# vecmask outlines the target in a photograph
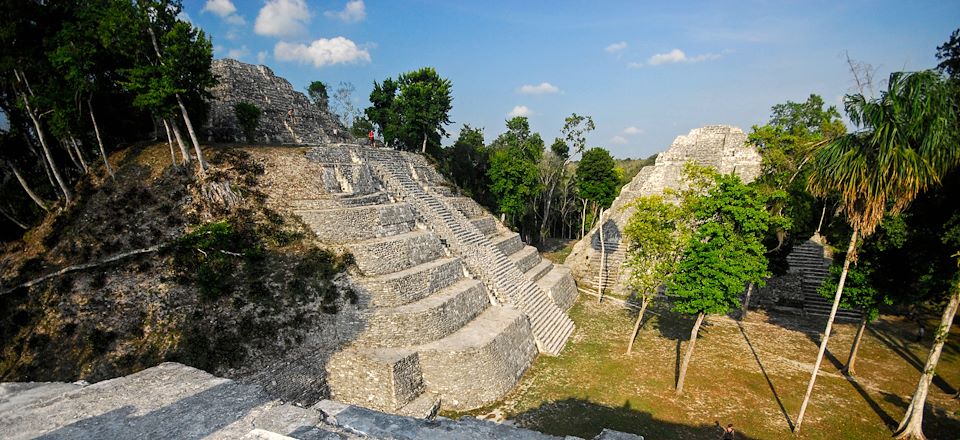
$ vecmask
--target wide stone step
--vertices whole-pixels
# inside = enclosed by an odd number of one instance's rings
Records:
[[[475,201],[472,198],[463,196],[457,196],[455,197],[448,197],[447,202],[462,213],[469,219],[476,218],[488,215],[486,211]]]
[[[393,412],[408,404],[424,392],[424,386],[419,355],[417,350],[409,348],[364,348],[352,347],[334,354],[327,363],[327,382],[333,399],[344,402],[382,411]]]
[[[489,237],[497,233],[496,221],[493,217],[489,216],[478,218],[469,220],[482,234]]]
[[[390,204],[318,210],[300,210],[294,211],[314,232],[320,240],[338,243],[345,243],[390,236],[409,232],[414,229],[416,220],[413,212],[409,205],[405,203]]]
[[[497,400],[515,385],[537,353],[527,318],[517,310],[507,307],[493,306],[455,333],[443,339],[418,347],[423,378],[429,389],[440,394],[443,408],[456,410],[476,408]]]
[[[530,280],[536,282],[549,272],[554,265],[550,260],[544,259],[541,258],[540,262],[535,266],[526,271],[525,272],[525,276]]]
[[[371,305],[375,307],[394,307],[418,301],[454,283],[463,278],[464,272],[462,264],[459,258],[441,258],[397,272],[373,277],[360,277],[354,281],[369,292]]]
[[[578,290],[574,279],[569,268],[557,265],[553,265],[549,272],[536,282],[538,286],[542,290],[551,298],[556,306],[565,311],[570,309],[574,303],[578,294]]]
[[[519,234],[511,231],[507,231],[500,234],[493,236],[490,240],[493,245],[500,250],[503,254],[508,256],[523,249],[525,245],[520,238]]]
[[[407,233],[352,243],[347,246],[353,254],[359,268],[367,275],[380,275],[404,270],[423,263],[437,259],[444,255],[444,249],[436,235],[430,231],[416,230]]]
[[[522,272],[526,272],[528,271],[541,262],[541,256],[535,247],[530,246],[526,246],[521,250],[513,254],[508,257],[517,267]]]
[[[443,338],[460,329],[489,306],[490,301],[485,288],[479,281],[471,279],[463,279],[438,292],[416,302],[396,307],[374,309],[369,317],[368,326],[358,340],[365,345],[373,347],[381,346],[394,347],[419,345]]]

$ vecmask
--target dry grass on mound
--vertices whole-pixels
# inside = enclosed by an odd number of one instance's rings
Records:
[[[649,438],[690,439],[716,438],[720,432],[714,422],[735,424],[740,439],[772,439],[793,437],[790,430],[798,412],[817,350],[824,322],[753,312],[743,324],[727,317],[708,317],[689,368],[684,396],[675,396],[674,387],[680,358],[685,352],[692,321],[659,308],[641,330],[632,355],[625,355],[626,338],[636,314],[612,303],[598,304],[595,297],[581,296],[570,315],[579,326],[560,357],[541,356],[524,376],[516,389],[497,404],[471,413],[481,417],[507,417],[519,425],[558,435],[576,435],[590,439],[604,427],[645,435]],[[857,362],[857,380],[849,380],[838,373],[853,339],[855,324],[837,324],[801,433],[795,439],[889,439],[911,396],[931,341],[919,344],[912,342],[913,326],[895,317],[882,317],[868,332]],[[954,439],[960,431],[960,401],[951,397],[960,383],[960,329],[956,328],[945,350],[928,401],[925,431],[930,439]]]

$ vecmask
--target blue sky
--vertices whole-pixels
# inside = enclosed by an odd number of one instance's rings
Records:
[[[875,67],[878,82],[896,70],[917,70],[936,66],[935,51],[960,24],[960,1],[862,1],[840,2],[798,1],[689,2],[591,1],[507,1],[219,0],[184,0],[185,16],[212,36],[216,58],[231,57],[245,62],[265,64],[302,91],[314,79],[335,85],[343,80],[356,85],[355,101],[364,108],[373,82],[424,66],[431,66],[454,83],[449,145],[463,123],[483,128],[487,143],[504,130],[504,121],[514,114],[524,114],[549,145],[570,113],[593,116],[597,129],[588,136],[588,146],[605,146],[617,157],[645,157],[668,147],[673,138],[701,125],[722,123],[736,125],[745,130],[768,119],[770,106],[788,100],[801,101],[814,92],[838,107],[853,85],[844,54]]]

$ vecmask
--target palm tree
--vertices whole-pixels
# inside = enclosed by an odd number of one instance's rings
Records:
[[[960,162],[960,150],[954,141],[957,133],[955,102],[948,90],[946,81],[933,70],[912,73],[898,72],[891,74],[887,89],[877,99],[869,99],[860,94],[845,96],[845,109],[851,121],[858,130],[836,138],[825,144],[815,154],[808,182],[808,189],[816,196],[838,195],[841,210],[853,230],[831,311],[794,431],[799,431],[828,342],[850,264],[855,261],[858,240],[871,234],[886,214],[894,215],[903,211],[919,192],[938,184],[942,175]],[[922,418],[922,402],[920,412],[906,417]]]

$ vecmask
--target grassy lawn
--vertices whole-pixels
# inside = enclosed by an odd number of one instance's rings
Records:
[[[687,376],[684,396],[675,396],[674,387],[680,359],[686,348],[692,321],[659,308],[641,330],[632,355],[625,355],[627,335],[637,314],[612,303],[597,304],[596,298],[582,295],[570,312],[578,328],[560,357],[540,356],[527,372],[516,389],[496,404],[470,413],[481,418],[509,419],[518,425],[557,435],[575,435],[589,439],[605,427],[644,435],[652,439],[690,439],[717,438],[720,431],[715,422],[735,424],[739,439],[766,439],[789,438],[816,355],[824,321],[753,312],[743,324],[727,317],[709,317],[704,323]],[[857,361],[857,380],[848,380],[838,373],[854,337],[855,323],[837,324],[798,439],[888,439],[910,399],[931,341],[912,343],[913,326],[896,317],[882,317],[867,333]],[[931,386],[924,423],[925,432],[930,439],[957,439],[960,435],[960,400],[951,398],[960,382],[960,331],[955,328],[938,367],[939,374]]]

